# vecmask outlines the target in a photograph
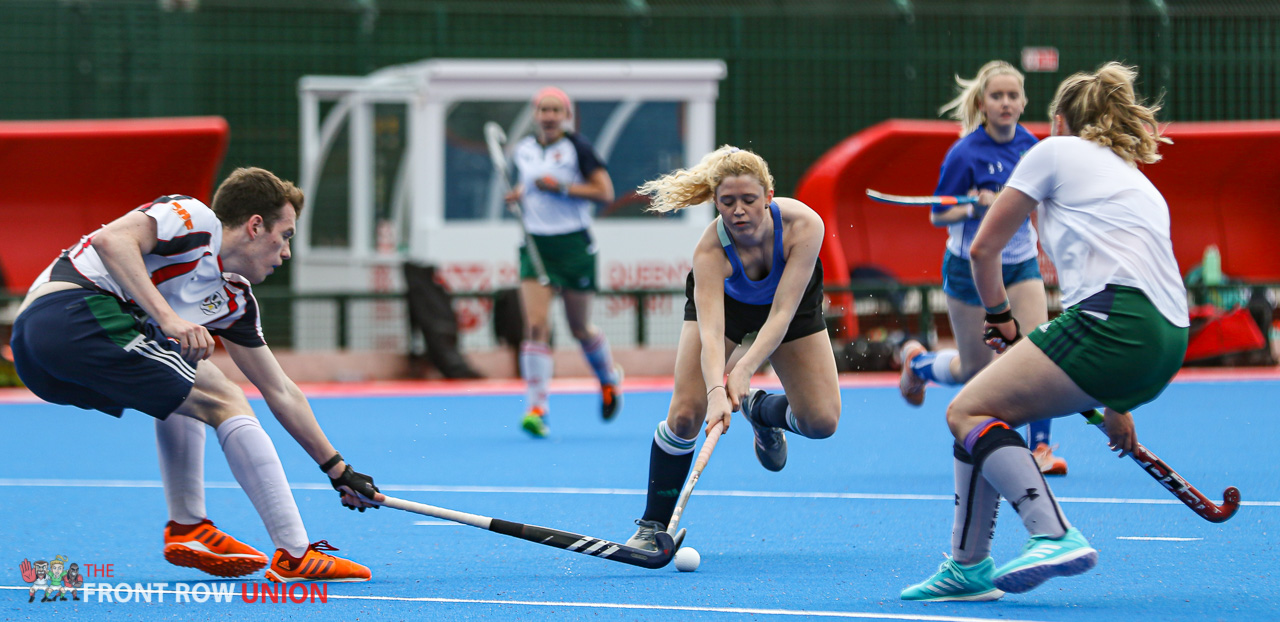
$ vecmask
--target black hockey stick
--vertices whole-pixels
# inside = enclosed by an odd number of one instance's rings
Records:
[[[432,506],[387,496],[381,505],[471,526],[544,545],[640,567],[654,569],[666,566],[672,559],[677,548],[671,536],[662,530],[655,533],[657,551],[648,551],[592,537],[544,527],[529,525]]]

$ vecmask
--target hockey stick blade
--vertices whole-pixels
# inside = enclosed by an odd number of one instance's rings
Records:
[[[957,205],[975,203],[979,200],[977,196],[948,196],[944,195],[934,196],[909,196],[886,194],[867,188],[866,193],[869,198],[880,202],[898,205],[913,205],[917,206],[938,205]]]
[[[386,496],[381,505],[414,513],[468,525],[500,534],[514,537],[547,546],[649,569],[661,568],[670,563],[678,547],[672,536],[663,531],[655,532],[657,551],[650,551],[570,532],[476,515]]]
[[[1223,494],[1224,498],[1222,505],[1216,504],[1184,479],[1166,463],[1144,446],[1139,443],[1136,450],[1128,455],[1153,478],[1202,518],[1213,523],[1222,523],[1233,517],[1238,510],[1241,498],[1239,489],[1233,486],[1226,487]],[[1080,413],[1092,424],[1105,434],[1104,419],[1100,412],[1094,410]]]

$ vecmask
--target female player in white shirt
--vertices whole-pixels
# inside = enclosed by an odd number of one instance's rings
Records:
[[[540,274],[527,247],[520,247],[520,297],[525,329],[519,357],[520,371],[527,384],[527,409],[521,427],[535,438],[547,437],[548,386],[554,371],[550,345],[549,309],[557,291],[563,300],[570,331],[581,346],[584,356],[601,384],[601,417],[608,422],[620,411],[622,370],[614,363],[606,337],[590,320],[597,270],[596,247],[590,231],[595,202],[608,203],[614,199],[614,187],[604,163],[585,138],[565,128],[572,115],[572,103],[567,94],[555,87],[544,87],[532,99],[537,131],[517,143],[512,156],[520,179],[506,200],[522,202],[521,216],[528,240],[535,246],[546,274]]]
[[[1006,353],[973,378],[948,406],[947,420],[955,439],[956,513],[952,536],[952,554],[933,577],[902,592],[903,600],[995,600],[1007,592],[1022,593],[1051,578],[1084,573],[1096,564],[1097,553],[1065,517],[1021,437],[1012,430],[1030,422],[1105,406],[1105,424],[1112,448],[1125,455],[1137,446],[1130,410],[1157,397],[1179,369],[1186,348],[1188,320],[1186,296],[1170,241],[1170,219],[1166,201],[1136,165],[1158,162],[1161,137],[1155,116],[1158,106],[1145,106],[1134,96],[1135,69],[1110,62],[1095,72],[1074,74],[1061,84],[1050,107],[1053,135],[1027,152],[991,209],[970,248],[974,278],[987,313],[988,345]],[[1001,279],[1000,252],[1011,235],[1037,205],[1041,243],[1058,270],[1064,314],[1029,331],[1026,341],[1008,310],[1007,294]],[[1000,496],[1009,500],[1032,536],[1020,556],[996,568],[990,554],[990,540]]]

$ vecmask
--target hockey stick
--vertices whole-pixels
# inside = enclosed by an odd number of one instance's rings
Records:
[[[684,530],[677,530],[680,521],[685,507],[723,431],[723,424],[719,423],[708,432],[701,450],[695,461],[688,479],[682,489],[665,534],[673,537],[677,551],[685,536]]]
[[[452,510],[387,496],[380,505],[463,524],[544,545],[640,567],[652,569],[664,567],[671,561],[677,548],[670,535],[665,532],[655,532],[657,551],[639,549],[592,537],[544,527],[529,525]]]
[[[949,196],[945,195],[935,196],[909,196],[885,194],[868,188],[865,192],[869,198],[881,202],[899,205],[916,205],[920,206],[931,205],[940,205],[949,206],[978,203],[978,196]]]
[[[1136,448],[1129,456],[1176,497],[1189,507],[1197,514],[1209,522],[1220,523],[1229,520],[1238,511],[1240,500],[1240,491],[1232,485],[1224,490],[1224,502],[1220,505],[1216,504],[1190,484],[1156,455],[1140,444]],[[1079,413],[1105,434],[1104,417],[1097,409]]]
[[[490,121],[485,123],[484,128],[485,139],[492,164],[502,180],[504,189],[508,193],[512,190],[508,175],[506,160],[503,150],[503,145],[507,138],[505,132],[498,123]],[[523,220],[522,209],[519,201],[512,201],[507,204],[509,209],[515,214],[520,225],[528,253],[539,283],[545,286],[550,283],[543,261],[531,235],[528,231]]]

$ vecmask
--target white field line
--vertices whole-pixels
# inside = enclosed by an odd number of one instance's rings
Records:
[[[405,597],[366,595],[346,595],[328,594],[327,598],[339,600],[455,604],[479,604],[538,607],[658,611],[676,611],[706,613],[733,613],[737,614],[800,617],[811,617],[930,622],[993,622],[998,619],[1004,622],[1036,622],[1030,620],[913,614],[896,614],[811,610],[768,609],[735,607],[683,606],[600,602],[571,602],[419,597]],[[144,589],[132,593],[148,592],[152,594],[178,595],[178,590]],[[30,586],[0,586],[0,590],[28,591]],[[81,605],[89,609],[93,604]]]
[[[641,496],[646,494],[646,490],[618,488],[542,487],[418,485],[387,484],[378,487],[385,492],[427,492],[452,493],[606,495]],[[696,490],[693,495],[711,497],[826,499],[913,501],[954,501],[954,495],[832,492],[798,492],[719,490]],[[99,488],[163,488],[160,480],[110,480],[76,479],[0,478],[0,487],[76,487]],[[1181,501],[1170,498],[1155,498],[1057,497],[1058,501],[1068,503],[1158,505],[1182,505]],[[330,486],[317,483],[295,483],[290,488],[297,490],[331,490]],[[240,484],[234,482],[206,482],[205,487],[209,489],[238,489]],[[1241,506],[1268,507],[1280,507],[1280,501],[1242,501]]]
[[[1153,536],[1119,536],[1115,539],[1122,540],[1147,541],[1174,542],[1181,542],[1200,541],[1204,538],[1196,537],[1175,537]]]

